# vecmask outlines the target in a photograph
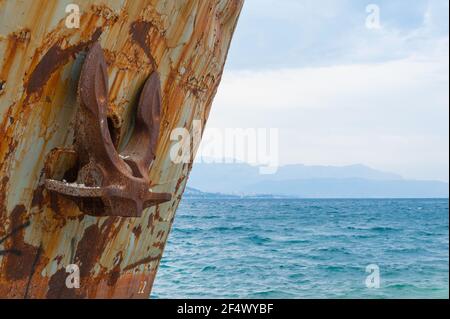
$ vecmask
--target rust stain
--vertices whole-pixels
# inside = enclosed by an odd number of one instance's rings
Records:
[[[44,187],[43,185],[39,185],[33,192],[33,194],[31,202],[31,207],[35,207],[42,208],[43,203],[44,201],[44,197],[43,193],[45,188]]]
[[[9,177],[7,176],[3,176],[0,183],[0,208],[5,208],[6,191],[6,187],[9,181]]]
[[[116,218],[110,217],[105,221],[101,227],[96,224],[89,226],[84,232],[84,234],[77,246],[74,258],[74,263],[80,267],[80,281],[84,283],[80,289],[68,289],[65,284],[67,274],[64,267],[60,268],[56,273],[52,275],[49,281],[49,287],[45,298],[84,298],[88,296],[90,289],[93,289],[89,285],[90,282],[95,281],[92,276],[92,272],[94,267],[97,263],[106,244],[110,233],[113,228]],[[116,267],[115,272],[119,271]]]
[[[45,297],[49,299],[56,299],[60,298],[67,299],[82,298],[86,296],[84,293],[78,294],[78,289],[67,289],[65,282],[67,277],[67,274],[64,268],[61,268],[51,277],[48,283],[48,290]]]
[[[33,277],[36,271],[37,271],[37,267],[40,260],[43,249],[42,248],[42,243],[38,248],[34,259],[32,264],[31,265],[31,270],[29,274],[24,295],[24,299],[27,299],[28,297],[32,282]]]
[[[0,80],[0,97],[4,92],[4,90],[6,86],[6,81],[2,80]]]
[[[137,225],[139,226],[135,226],[132,231],[136,238],[137,238],[141,235],[142,231],[141,225]]]
[[[22,29],[12,33],[8,37],[7,48],[3,60],[2,67],[0,71],[0,78],[4,83],[19,52],[26,46],[29,41],[30,37],[30,30],[26,29]]]
[[[84,235],[78,244],[75,256],[75,263],[80,266],[80,274],[81,278],[85,278],[90,276],[92,269],[100,257],[101,253],[108,238],[109,232],[112,228],[115,221],[115,217],[109,217],[100,229],[97,225],[92,225],[85,230]]]
[[[28,81],[25,85],[28,96],[40,91],[50,78],[53,73],[59,68],[68,62],[69,58],[74,58],[74,55],[87,47],[98,39],[102,33],[102,29],[97,27],[90,40],[64,49],[61,48],[59,44],[56,44],[50,48],[37,65],[31,74]]]
[[[150,31],[155,26],[151,22],[143,21],[136,21],[131,24],[130,33],[132,37],[132,40],[138,44],[144,52],[152,65],[153,69],[157,69],[156,62],[151,52],[151,50],[147,43],[147,36],[149,35]]]
[[[129,265],[123,268],[125,269],[122,270],[127,271],[133,269],[141,265],[150,263],[151,262],[160,260],[160,259],[162,255],[160,254],[158,255],[151,255],[141,259],[140,260]]]
[[[24,205],[17,205],[11,213],[11,225],[9,229],[9,237],[2,240],[8,240],[10,244],[4,245],[8,248],[4,251],[8,256],[5,268],[5,274],[9,280],[20,280],[26,278],[32,271],[33,262],[38,251],[38,248],[24,242],[23,233],[24,235],[24,229],[30,225],[30,222],[24,219],[26,210]]]
[[[114,287],[119,279],[121,275],[121,264],[123,260],[123,254],[122,252],[118,252],[115,258],[115,262],[116,264],[113,269],[109,272],[107,283],[108,283],[108,286]]]

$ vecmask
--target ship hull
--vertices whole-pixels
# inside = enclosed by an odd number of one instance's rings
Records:
[[[205,125],[220,80],[232,36],[243,4],[241,0],[203,1],[124,0],[80,1],[80,28],[68,28],[66,7],[72,1],[18,1],[0,0],[0,298],[148,298],[167,239],[193,163],[175,163],[171,159],[171,133],[176,127],[191,130],[194,119]],[[130,128],[130,118],[141,87],[151,72],[157,71],[161,79],[162,110],[161,125],[155,159],[149,173],[154,191],[172,193],[172,200],[145,210],[140,218],[110,216],[98,217],[81,212],[76,204],[69,199],[47,191],[43,184],[48,174],[63,175],[71,166],[69,158],[52,158],[52,150],[72,147],[77,109],[77,82],[84,57],[89,45],[100,41],[108,65],[109,91],[108,117],[112,134],[120,146]],[[69,276],[76,275],[70,265],[78,267],[79,287],[72,286]]]

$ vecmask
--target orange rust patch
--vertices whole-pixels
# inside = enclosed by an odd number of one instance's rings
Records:
[[[135,226],[132,231],[136,238],[138,238],[142,232],[142,230],[141,225],[137,225],[139,226]]]
[[[163,255],[159,254],[154,256],[151,255],[139,260],[140,261],[138,261],[127,266],[123,269],[125,271],[130,270],[144,264],[147,264],[154,261],[159,261],[159,260],[162,256]]]
[[[89,277],[93,268],[100,257],[101,253],[104,249],[104,247],[107,243],[108,236],[112,228],[114,223],[117,218],[109,217],[104,223],[100,229],[97,225],[92,225],[85,230],[83,237],[78,244],[77,249],[75,255],[75,263],[80,266],[80,274],[81,278]]]
[[[43,185],[39,185],[33,192],[33,195],[31,203],[31,207],[35,207],[42,208],[43,203],[44,199],[43,193],[45,188],[44,187]]]
[[[9,237],[2,240],[7,240],[6,248],[3,253],[8,256],[5,268],[5,274],[8,279],[13,280],[20,280],[26,278],[32,273],[32,268],[34,260],[38,251],[38,248],[24,242],[24,229],[30,226],[30,222],[25,220],[26,211],[24,205],[17,205],[11,213],[10,219],[11,221],[9,229]]]
[[[136,21],[131,24],[130,33],[132,37],[132,40],[136,42],[141,48],[144,52],[150,61],[154,69],[157,69],[155,60],[151,52],[151,50],[147,43],[147,37],[151,30],[154,26],[151,22],[143,21]]]
[[[50,48],[37,65],[31,74],[28,81],[25,86],[28,96],[40,91],[47,82],[52,74],[59,68],[65,64],[72,57],[73,58],[76,53],[84,49],[92,43],[98,40],[102,32],[102,28],[98,28],[94,33],[89,41],[85,42],[63,49],[57,44],[56,44]]]
[[[54,299],[61,298],[68,299],[81,298],[85,297],[85,293],[84,295],[82,290],[80,293],[80,289],[68,289],[65,284],[68,274],[65,270],[65,268],[60,268],[50,279],[48,285],[48,290],[45,298]]]
[[[6,82],[6,81],[0,79],[0,96],[5,92]]]
[[[7,77],[14,62],[18,54],[19,49],[23,49],[29,41],[30,37],[30,32],[28,29],[24,29],[15,32],[9,35],[5,55],[2,62],[2,68],[0,71],[0,78],[4,83]]]

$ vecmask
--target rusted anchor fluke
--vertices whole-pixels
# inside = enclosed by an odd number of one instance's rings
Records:
[[[153,72],[146,82],[141,93],[136,112],[134,130],[124,150],[120,154],[115,148],[109,131],[107,119],[108,95],[108,86],[107,67],[102,48],[99,43],[94,43],[89,50],[82,68],[79,81],[78,92],[80,103],[76,118],[74,150],[66,150],[76,154],[80,168],[78,172],[76,182],[72,183],[50,179],[45,179],[45,187],[49,190],[67,196],[77,203],[81,211],[95,216],[111,216],[140,217],[144,208],[171,200],[171,193],[154,193],[151,189],[151,183],[148,173],[151,164],[155,157],[156,147],[159,135],[161,103],[160,82],[157,72]]]

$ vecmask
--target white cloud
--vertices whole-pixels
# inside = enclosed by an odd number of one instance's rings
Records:
[[[329,67],[272,70],[260,71],[230,71],[225,73],[215,104],[218,109],[222,107],[242,109],[273,110],[309,108],[313,109],[376,107],[381,103],[385,104],[397,100],[397,107],[405,106],[403,102],[410,102],[410,91],[418,90],[415,96],[424,102],[431,96],[427,89],[433,90],[437,86],[441,88],[448,78],[448,73],[442,72],[446,65],[444,61],[423,61],[416,59],[405,59],[397,61],[375,64],[346,65]]]
[[[230,68],[249,69],[316,66],[357,63],[370,63],[405,58],[424,48],[431,47],[436,38],[448,35],[448,0],[381,0],[364,2],[348,0],[300,0],[248,0],[245,4],[232,44],[228,64]],[[380,7],[382,29],[368,29],[365,24],[367,17],[366,6],[370,3],[375,3]]]
[[[338,165],[360,163],[402,174],[409,178],[448,180],[449,143],[449,69],[448,0],[421,0],[404,2],[399,0],[379,0],[382,29],[370,30],[365,27],[365,4],[352,1],[331,1],[257,0],[246,3],[227,64],[233,69],[226,70],[211,112],[208,127],[268,128],[273,127],[280,128],[280,164],[294,163]]]
[[[428,178],[448,180],[448,123],[449,107],[448,38],[436,42],[444,45],[428,48],[426,52],[419,52],[409,58],[381,63],[343,65],[326,67],[248,71],[226,71],[213,106],[208,127],[280,127],[280,163],[328,164],[333,165],[361,163],[368,164],[377,168],[395,171],[411,178]]]

